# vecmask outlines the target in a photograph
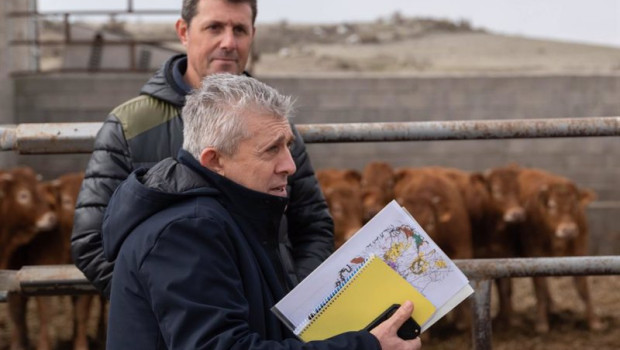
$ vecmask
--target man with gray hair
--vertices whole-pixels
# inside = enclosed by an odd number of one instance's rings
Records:
[[[420,340],[402,340],[395,333],[413,311],[412,302],[407,302],[390,318],[372,330],[343,333],[327,340],[305,343],[297,339],[269,309],[287,293],[286,263],[278,251],[278,229],[288,203],[287,178],[297,171],[290,149],[295,137],[288,120],[292,110],[291,100],[266,85],[248,77],[228,74],[215,74],[204,79],[202,87],[189,96],[184,109],[184,144],[176,159],[165,159],[149,170],[135,170],[112,196],[104,218],[103,241],[106,257],[116,260],[112,286],[107,347],[111,349],[361,349],[420,349]]]

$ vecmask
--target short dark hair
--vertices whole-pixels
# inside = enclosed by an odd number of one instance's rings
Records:
[[[186,22],[189,27],[192,19],[196,16],[197,12],[197,8],[198,4],[201,0],[183,0],[182,10],[181,11],[181,15],[182,19]],[[223,0],[229,3],[247,3],[250,5],[252,12],[252,24],[254,24],[256,19],[257,13],[257,0]]]

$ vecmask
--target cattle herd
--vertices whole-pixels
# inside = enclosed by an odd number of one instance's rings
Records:
[[[395,199],[410,212],[424,229],[452,259],[588,255],[588,230],[584,207],[596,197],[591,190],[580,188],[568,179],[542,170],[520,167],[513,164],[478,173],[443,167],[393,168],[386,162],[370,162],[362,172],[350,169],[323,169],[316,172],[335,225],[335,246],[340,246],[391,200]],[[0,171],[0,269],[18,269],[25,265],[71,264],[69,243],[73,222],[74,206],[83,177],[82,173],[66,174],[51,181],[42,181],[32,169],[23,167]],[[28,349],[28,337],[26,322],[26,298],[12,293],[8,299],[9,319],[12,324],[11,349]],[[88,349],[86,326],[93,295],[73,297],[74,349]],[[549,313],[552,308],[550,294],[545,278],[536,276],[534,283],[537,305],[536,330],[541,333],[549,332]],[[36,297],[40,333],[37,337],[37,349],[51,349],[49,298]],[[496,281],[500,305],[496,321],[509,326],[512,312],[510,279]],[[593,309],[586,277],[575,277],[575,286],[585,305],[586,321],[591,330],[604,327]],[[454,316],[456,328],[466,327],[469,321],[466,308]]]
[[[41,265],[70,264],[70,237],[72,232],[74,208],[83,177],[83,173],[71,173],[63,175],[51,181],[41,181],[40,177],[29,167],[19,167],[0,172],[0,269],[18,269],[26,265]],[[12,325],[11,343],[10,350],[27,349],[29,338],[26,315],[26,298],[18,294],[9,294],[8,301],[9,318]],[[92,295],[84,295],[72,298],[74,325],[74,349],[88,349],[86,321],[89,317]],[[39,333],[37,339],[36,349],[52,349],[53,342],[50,336],[51,306],[49,297],[35,297],[39,324]]]
[[[515,164],[489,169],[482,172],[469,172],[446,167],[393,168],[385,162],[371,162],[360,172],[350,169],[321,169],[316,173],[334,221],[335,246],[340,246],[390,201],[394,199],[411,213],[421,226],[451,259],[580,256],[587,255],[589,234],[585,213],[586,206],[595,199],[595,192],[581,188],[567,178],[538,169],[520,167]],[[545,277],[535,277],[534,288],[537,301],[535,330],[540,333],[549,332],[549,313],[552,308],[549,288]],[[508,327],[512,319],[512,288],[510,278],[496,281],[500,306],[496,318],[498,326]],[[599,330],[605,327],[594,311],[586,277],[574,277],[576,289],[585,306],[585,316],[590,329]],[[469,320],[462,317],[454,317],[456,329],[463,328]]]

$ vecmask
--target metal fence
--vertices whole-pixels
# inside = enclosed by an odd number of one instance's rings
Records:
[[[620,116],[596,117],[553,119],[504,120],[433,121],[425,122],[347,123],[321,124],[301,124],[295,125],[306,143],[376,142],[383,141],[469,140],[535,138],[606,136],[620,136]],[[87,153],[91,152],[95,136],[102,123],[31,123],[15,125],[0,125],[0,151],[14,150],[22,154]]]
[[[497,139],[568,137],[605,136],[620,136],[620,117],[602,117],[559,119],[498,120],[426,122],[325,124],[308,124],[296,126],[306,143],[401,141]],[[491,349],[491,318],[490,311],[491,283],[493,279],[507,277],[597,275],[620,275],[620,257],[613,256],[595,257],[532,258],[456,260],[457,264],[469,278],[476,292],[473,298],[474,323],[472,329],[472,338],[475,349],[482,350]],[[93,140],[102,123],[51,123],[40,124],[0,125],[0,151],[14,151],[24,154],[86,153],[92,150]],[[94,289],[74,265],[60,266],[27,266],[18,271],[0,271],[0,301],[5,301],[8,292],[15,292],[27,295],[50,295],[95,293]]]

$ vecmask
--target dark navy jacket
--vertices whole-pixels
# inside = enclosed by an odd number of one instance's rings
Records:
[[[281,256],[278,252],[278,229],[288,199],[250,190],[202,167],[189,153],[180,150],[178,160],[166,159],[148,171],[138,170],[122,183],[112,197],[104,218],[103,241],[106,258],[116,260],[112,286],[107,345],[109,349],[324,349],[380,349],[375,337],[365,331],[345,333],[326,341],[305,343],[297,339],[269,310],[288,290],[289,286]]]

